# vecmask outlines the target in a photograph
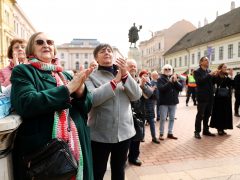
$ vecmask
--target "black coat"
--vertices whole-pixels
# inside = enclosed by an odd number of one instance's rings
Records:
[[[177,81],[173,83],[169,81],[169,78],[165,75],[161,75],[161,76],[157,81],[157,87],[159,91],[159,105],[175,105],[179,103],[179,101],[178,96],[180,91],[182,91],[182,87],[183,87],[181,83]]]
[[[213,89],[212,76],[208,73],[210,73],[210,70],[203,70],[202,68],[198,68],[195,72],[194,70],[194,77],[196,81],[197,87],[196,86],[197,97],[197,101],[201,103],[202,102],[208,102],[212,101],[213,97]]]
[[[131,102],[131,105],[133,113],[133,117],[134,125],[136,133],[134,137],[133,136],[132,140],[137,141],[141,141],[143,138],[143,131],[145,119],[144,107],[143,100],[144,97],[142,96],[139,100]]]
[[[235,96],[240,96],[240,74],[237,74],[234,79],[234,86],[235,92]]]
[[[220,78],[219,76],[217,77],[213,77],[213,83],[216,87],[216,92],[218,91],[218,87],[223,88],[228,88],[229,90],[229,96],[227,97],[219,97],[215,95],[214,97],[214,101],[213,105],[212,114],[211,118],[210,127],[222,130],[227,129],[233,129],[233,125],[232,120],[233,122],[232,113],[231,91],[233,84],[233,80],[232,80],[228,77]]]

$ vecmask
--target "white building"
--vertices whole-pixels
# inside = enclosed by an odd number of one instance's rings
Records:
[[[199,64],[199,59],[203,56],[208,56],[210,60],[210,68],[215,70],[220,63],[226,63],[228,67],[239,71],[240,67],[240,12],[240,8],[236,8],[231,7],[231,11],[227,13],[217,17],[215,21],[189,33],[188,33],[171,48],[164,55],[165,64],[171,64],[174,68],[176,73],[182,73],[190,69],[194,69],[198,68]]]
[[[57,46],[58,53],[57,53],[60,60],[61,65],[63,66],[65,70],[79,70],[80,66],[84,66],[85,69],[89,66],[90,62],[94,60],[93,51],[98,44],[99,46],[100,42],[96,40],[98,39],[74,39],[69,43],[67,43]],[[114,59],[118,57],[123,57],[123,56],[116,47],[113,47],[113,51]]]
[[[170,48],[180,39],[187,33],[196,29],[196,28],[193,24],[188,21],[184,20],[182,20],[175,23],[170,27],[166,29],[152,33],[152,37],[148,40],[140,42],[139,49],[140,47],[140,56],[142,63],[142,68],[146,69],[151,71],[154,70],[160,71],[164,63],[163,54]]]

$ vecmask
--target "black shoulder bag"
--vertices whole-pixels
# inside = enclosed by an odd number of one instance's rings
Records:
[[[23,157],[25,165],[26,170],[27,178],[33,180],[68,180],[72,178],[70,177],[76,176],[78,168],[78,165],[76,160],[72,154],[67,143],[63,140],[58,138],[56,138],[49,141],[45,146],[33,153],[29,155]],[[70,126],[69,117],[68,120],[68,131],[71,131]]]
[[[223,80],[221,83],[217,88],[215,96],[221,98],[225,97],[229,97],[230,95],[230,91],[228,87],[222,88],[221,87],[222,82],[223,84]]]

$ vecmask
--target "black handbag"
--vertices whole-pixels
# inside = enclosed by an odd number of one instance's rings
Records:
[[[23,158],[26,170],[26,175],[28,179],[35,180],[70,180],[72,177],[77,175],[78,169],[78,164],[76,160],[72,154],[67,143],[63,140],[58,138],[53,138],[55,139],[50,140],[46,145],[35,152],[34,152],[29,155],[24,156]],[[70,121],[69,117],[67,118],[68,122],[68,132],[72,131],[71,130],[70,125]]]
[[[217,87],[216,91],[215,96],[220,98],[225,97],[229,97],[230,95],[230,91],[228,87],[222,88],[221,86],[223,82],[223,80]]]
[[[35,180],[68,180],[70,179],[77,174],[78,165],[69,148],[67,143],[60,139],[56,138],[54,139],[53,139],[38,151],[26,156],[24,156],[24,161],[26,168],[26,174],[28,179]]]
[[[216,92],[216,96],[219,97],[229,97],[230,96],[229,89],[227,88],[217,88]]]
[[[137,116],[135,112],[133,112],[133,118],[134,126],[136,133],[134,137],[133,136],[133,140],[137,141],[141,141],[143,138],[143,131],[144,125],[143,121],[140,120]]]

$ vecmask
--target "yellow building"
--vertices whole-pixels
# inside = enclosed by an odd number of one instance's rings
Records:
[[[32,34],[36,32],[35,28],[33,26],[19,6],[16,0],[0,0],[0,69],[8,64],[7,53],[7,49],[10,44],[10,41],[14,38],[22,38],[28,40],[28,39],[31,35]]]

